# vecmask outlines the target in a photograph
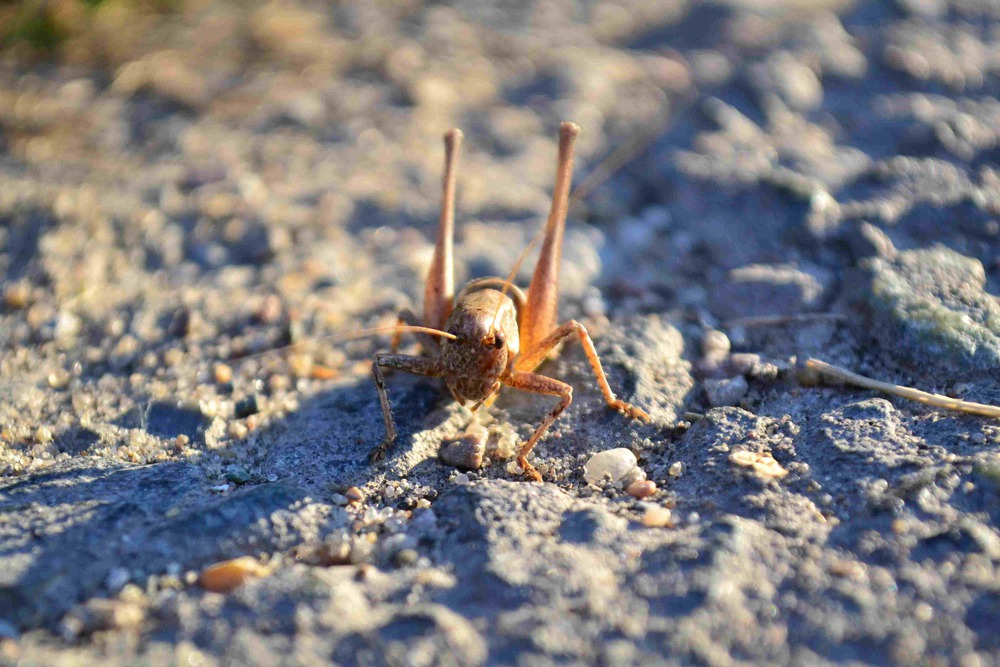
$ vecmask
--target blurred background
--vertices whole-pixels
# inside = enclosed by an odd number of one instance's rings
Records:
[[[507,273],[548,212],[559,121],[572,119],[582,127],[563,280],[564,316],[672,312],[709,327],[734,318],[825,311],[850,296],[842,288],[856,259],[889,247],[918,248],[938,241],[983,263],[987,287],[997,288],[997,82],[997,8],[988,3],[905,0],[871,3],[762,0],[743,2],[560,1],[496,3],[50,0],[0,3],[0,271],[3,281],[2,369],[10,387],[32,386],[41,379],[80,384],[79,392],[38,394],[12,389],[0,415],[8,437],[57,458],[67,453],[31,435],[39,422],[66,431],[84,403],[110,421],[139,377],[149,395],[239,401],[206,380],[206,363],[391,320],[398,307],[418,305],[439,205],[443,131],[457,125],[468,135],[459,178],[457,277]],[[343,366],[343,346],[319,346],[295,373],[308,379],[310,365]],[[8,474],[38,458],[6,449]],[[757,341],[787,356],[802,341]],[[266,361],[249,359],[246,377],[267,377]],[[829,348],[831,338],[821,336],[806,347]],[[151,455],[141,447],[125,455],[144,461]],[[854,355],[855,341],[839,341],[840,349]],[[273,394],[296,388],[276,379]]]

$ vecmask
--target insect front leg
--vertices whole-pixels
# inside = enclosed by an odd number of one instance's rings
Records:
[[[607,405],[629,417],[648,423],[650,419],[649,415],[641,409],[617,398],[609,385],[601,363],[592,340],[584,326],[575,320],[570,320],[559,327],[537,345],[534,349],[528,350],[515,361],[515,368],[522,371],[530,371],[535,369],[545,358],[549,351],[557,345],[564,339],[576,333],[580,341],[597,380]]]
[[[442,373],[439,359],[408,355],[402,355],[390,353],[380,353],[375,356],[372,368],[372,372],[380,400],[385,426],[386,436],[371,452],[369,457],[372,462],[384,459],[387,450],[396,440],[396,433],[389,403],[382,367],[395,368],[413,374],[435,377],[439,377]]]
[[[558,380],[534,373],[522,371],[515,371],[504,381],[508,386],[525,391],[550,395],[560,396],[561,400],[545,418],[532,435],[519,449],[517,457],[517,463],[524,471],[525,475],[534,481],[542,481],[542,477],[528,460],[527,456],[541,437],[564,410],[571,404],[573,391],[571,386]]]

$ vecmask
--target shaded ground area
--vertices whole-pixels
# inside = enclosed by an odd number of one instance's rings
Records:
[[[1000,660],[1000,427],[851,388],[800,386],[795,364],[811,355],[874,377],[984,403],[1000,404],[1000,225],[997,3],[977,1],[860,3],[528,2],[499,12],[491,3],[161,3],[65,2],[42,14],[5,5],[0,13],[0,281],[0,659],[6,662],[456,664],[830,662],[990,664]],[[388,379],[400,440],[384,464],[365,459],[383,431],[368,361],[387,341],[330,342],[322,337],[392,322],[399,308],[418,306],[439,204],[443,131],[455,125],[467,133],[458,190],[457,279],[508,272],[545,217],[554,173],[556,128],[564,118],[581,124],[577,188],[564,250],[562,315],[587,324],[617,392],[651,413],[653,424],[631,423],[605,408],[581,350],[571,345],[544,372],[574,384],[576,400],[534,452],[544,485],[520,482],[510,456],[548,409],[548,400],[509,392],[476,416],[454,404],[434,381],[396,374]],[[594,452],[630,448],[658,491],[638,501],[614,483],[588,484],[582,470]],[[256,557],[268,573],[225,595],[197,584],[205,566],[238,555]],[[477,429],[488,434],[485,466],[463,473],[437,460],[441,441]]]

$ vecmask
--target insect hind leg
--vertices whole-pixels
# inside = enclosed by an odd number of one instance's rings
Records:
[[[431,264],[426,281],[424,299],[424,322],[427,327],[442,328],[452,311],[454,303],[454,283],[453,248],[455,200],[458,158],[463,136],[459,129],[451,129],[445,135],[445,171],[443,179],[443,199],[436,242]]]
[[[631,418],[648,423],[651,417],[643,410],[616,397],[610,386],[593,342],[584,326],[575,320],[570,320],[560,326],[542,341],[533,349],[528,350],[515,361],[515,368],[521,371],[532,371],[543,361],[550,350],[575,333],[580,340],[606,403],[610,407]]]

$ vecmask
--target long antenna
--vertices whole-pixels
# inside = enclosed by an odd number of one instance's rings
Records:
[[[283,346],[267,349],[244,356],[238,358],[242,361],[249,360],[264,356],[298,349],[310,346],[321,341],[334,342],[344,342],[374,336],[399,333],[420,333],[452,340],[457,340],[457,336],[448,332],[429,327],[414,325],[390,325],[357,330],[343,334],[333,334]]]
[[[546,229],[542,228],[535,235],[527,245],[518,258],[505,280],[501,290],[501,296],[506,296],[507,291],[509,290],[521,266],[533,248],[541,239]],[[502,305],[503,299],[498,299],[498,305],[493,316],[493,329],[495,330],[496,319],[499,313],[500,306]]]

